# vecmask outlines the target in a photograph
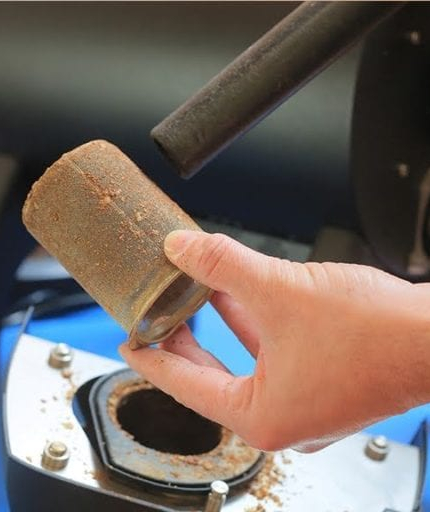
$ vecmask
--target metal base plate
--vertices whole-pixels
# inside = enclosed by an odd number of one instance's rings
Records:
[[[85,433],[73,412],[72,401],[75,389],[94,377],[123,368],[122,363],[75,349],[73,362],[69,373],[51,368],[47,362],[53,343],[24,334],[18,342],[10,366],[7,381],[5,401],[5,438],[9,462],[50,477],[53,497],[57,486],[67,483],[78,491],[71,502],[61,502],[61,510],[90,510],[85,504],[94,503],[93,493],[102,493],[107,500],[124,500],[124,510],[173,510],[162,503],[162,497],[148,494],[108,479]],[[412,511],[420,485],[420,452],[413,446],[391,443],[388,457],[382,462],[372,461],[363,453],[369,437],[361,432],[316,453],[308,455],[286,450],[274,454],[276,478],[267,477],[268,472],[262,474],[242,493],[229,499],[223,509],[227,512],[260,511],[274,512],[283,510],[294,511],[311,510],[315,512],[337,511],[378,512],[388,509],[404,512]],[[69,447],[71,454],[69,462],[64,469],[50,473],[41,466],[41,454],[48,440],[60,440]],[[54,506],[52,497],[40,493],[39,500],[45,501],[45,506],[32,506],[31,510],[59,510],[58,503]],[[18,497],[11,496],[12,511],[19,512],[26,509],[12,506]],[[12,488],[28,488],[15,481]],[[177,506],[174,510],[192,510],[186,507]]]

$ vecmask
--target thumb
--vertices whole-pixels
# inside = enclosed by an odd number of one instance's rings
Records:
[[[249,297],[250,292],[254,293],[264,281],[268,267],[269,258],[250,249],[225,235],[219,234],[210,234],[198,231],[177,230],[168,234],[165,240],[164,247],[166,255],[172,263],[195,280],[215,290],[225,292],[234,297]]]

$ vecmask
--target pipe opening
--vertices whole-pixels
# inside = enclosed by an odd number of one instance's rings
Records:
[[[208,298],[208,289],[195,281],[186,275],[182,274],[159,296],[150,308],[139,322],[137,328],[137,337],[141,344],[145,345],[151,343],[161,341],[170,335],[180,323],[184,321],[195,313],[198,309]]]
[[[121,428],[133,436],[134,440],[144,446],[162,452],[183,455],[196,455],[208,452],[216,447],[221,442],[221,426],[206,419],[178,403],[174,399],[157,389],[142,389],[124,396],[117,407],[116,415]]]

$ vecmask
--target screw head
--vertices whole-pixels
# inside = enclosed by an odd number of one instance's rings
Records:
[[[204,512],[221,512],[221,511],[226,500],[227,495],[229,491],[229,487],[227,483],[220,480],[216,480],[211,483],[211,490],[208,496]]]
[[[61,457],[67,452],[67,448],[65,444],[63,442],[56,441],[52,442],[48,445],[48,450],[50,455],[56,457]]]
[[[384,460],[387,456],[389,451],[389,444],[387,438],[381,435],[372,438],[369,440],[365,448],[365,453],[367,457],[371,459],[376,461],[380,461]]]
[[[409,177],[410,173],[410,168],[408,164],[401,162],[400,162],[396,165],[396,169],[399,177],[401,178],[405,178]]]
[[[49,356],[48,363],[51,367],[59,369],[67,367],[71,364],[73,357],[73,352],[67,344],[63,343],[59,343],[54,347],[53,347],[51,351]]]
[[[412,30],[408,32],[407,32],[406,36],[408,40],[411,44],[415,46],[419,46],[422,42],[422,36],[420,31],[416,30]]]
[[[56,347],[55,348],[56,353],[59,355],[66,356],[64,355],[69,355],[71,351],[69,346],[67,344],[63,343],[58,343]]]
[[[388,442],[385,436],[380,435],[373,438],[373,444],[380,449],[386,449],[388,446]]]
[[[221,480],[216,480],[211,483],[211,491],[217,494],[225,496],[228,494],[229,490],[229,485],[225,482]]]
[[[54,471],[62,469],[66,466],[69,460],[70,454],[69,450],[66,444],[60,441],[53,441],[47,443],[43,452],[42,457],[42,465],[47,469]]]

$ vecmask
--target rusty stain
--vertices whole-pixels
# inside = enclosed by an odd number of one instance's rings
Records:
[[[220,427],[221,431],[221,438],[218,444],[210,451],[196,455],[183,455],[172,453],[159,452],[135,443],[135,450],[142,455],[140,466],[134,469],[138,472],[150,473],[153,478],[156,473],[158,478],[167,479],[176,475],[178,479],[185,471],[198,480],[213,477],[213,479],[230,477],[245,471],[254,464],[260,455],[259,451],[251,447],[224,427]],[[122,429],[117,417],[118,408],[125,397],[138,391],[156,389],[151,383],[141,378],[131,380],[117,384],[110,394],[107,400],[107,410],[112,423],[122,432],[125,437],[134,440],[133,436],[128,432]],[[150,458],[152,456],[159,465],[155,466]]]

